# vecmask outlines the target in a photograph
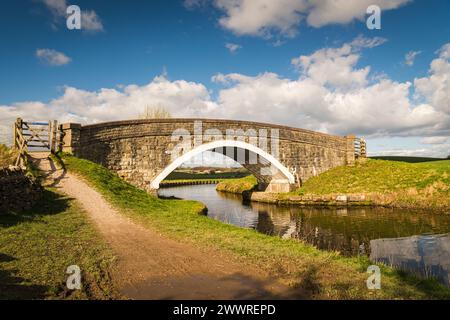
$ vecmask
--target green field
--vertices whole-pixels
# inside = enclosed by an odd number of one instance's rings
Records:
[[[293,240],[286,240],[261,234],[253,230],[240,228],[214,220],[199,214],[204,207],[199,202],[179,200],[161,200],[124,182],[116,175],[104,168],[91,162],[63,154],[62,158],[68,170],[83,177],[123,213],[145,226],[155,229],[169,237],[200,247],[204,246],[220,250],[235,257],[241,262],[253,264],[280,278],[291,286],[306,291],[311,298],[336,299],[396,299],[442,298],[450,299],[450,290],[432,280],[422,280],[398,271],[382,266],[383,289],[375,291],[366,289],[367,267],[370,263],[367,258],[350,258],[342,257],[338,253],[321,251],[309,245]]]
[[[78,205],[71,199],[61,196],[53,190],[48,189],[44,193],[43,197],[31,210],[18,214],[13,213],[0,215],[0,299],[107,299],[117,297],[109,276],[109,271],[113,265],[114,257],[112,253],[88,220]],[[78,265],[82,272],[82,290],[71,291],[66,288],[65,281],[68,276],[65,272],[69,265]]]

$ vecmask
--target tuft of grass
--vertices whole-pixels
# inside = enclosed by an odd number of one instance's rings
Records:
[[[109,271],[113,266],[114,256],[108,247],[100,238],[97,232],[91,225],[78,205],[71,199],[61,195],[51,189],[47,189],[38,203],[30,210],[18,215],[12,214],[0,215],[0,299],[107,299],[117,297],[116,293],[109,276]],[[78,265],[82,272],[82,289],[73,291],[66,289],[67,269],[69,265]]]
[[[292,240],[286,240],[265,235],[249,229],[244,229],[215,220],[199,214],[205,206],[197,202],[182,200],[162,200],[130,185],[102,166],[68,155],[61,155],[68,170],[81,176],[122,212],[147,227],[155,229],[167,236],[201,248],[212,248],[226,253],[242,262],[255,265],[282,279],[287,283],[308,293],[311,298],[330,299],[422,299],[439,298],[450,299],[450,290],[433,280],[422,280],[381,265],[383,290],[369,291],[366,286],[367,268],[371,263],[367,258],[350,258],[342,257],[338,253],[321,251],[307,244]]]

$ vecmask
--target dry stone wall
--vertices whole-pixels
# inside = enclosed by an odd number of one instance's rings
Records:
[[[30,209],[42,195],[42,188],[37,180],[27,175],[21,168],[11,167],[0,169],[0,214],[4,214],[10,212],[19,212],[25,210]]]

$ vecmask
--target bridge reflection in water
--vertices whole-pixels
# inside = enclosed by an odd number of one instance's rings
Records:
[[[242,197],[237,195],[217,192],[214,185],[195,185],[160,189],[160,195],[176,197],[201,201],[208,207],[208,217],[242,227],[253,228],[262,233],[287,238],[294,238],[311,244],[320,249],[338,251],[347,256],[366,255],[376,260],[417,272],[422,275],[433,275],[439,277],[441,281],[448,284],[448,275],[450,271],[450,235],[438,236],[431,236],[450,233],[450,216],[436,215],[397,209],[375,208],[319,208],[291,206],[279,206],[254,202],[248,203],[243,202]],[[416,236],[428,233],[428,236]]]

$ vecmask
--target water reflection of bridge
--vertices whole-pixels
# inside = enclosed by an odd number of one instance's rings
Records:
[[[322,208],[286,206],[277,206],[270,204],[251,202],[251,208],[259,213],[257,225],[255,227],[258,231],[268,234],[280,236],[284,238],[295,238],[312,244],[321,249],[336,250],[346,255],[370,254],[370,240],[384,238],[397,238],[411,235],[427,233],[444,233],[449,231],[450,223],[442,217],[431,215],[412,215],[407,212],[402,212],[381,208]]]
[[[417,216],[404,219],[404,226],[399,226],[386,219],[386,223],[379,219],[373,222],[373,208],[367,210],[363,208],[357,209],[327,209],[327,214],[321,214],[322,209],[312,208],[278,207],[269,204],[251,203],[252,207],[259,212],[258,221],[256,228],[261,232],[286,238],[295,238],[311,244],[321,249],[336,250],[348,255],[369,254],[372,261],[378,262],[417,274],[423,277],[435,277],[443,284],[450,286],[450,234],[442,235],[417,235],[409,237],[400,237],[405,232],[424,232],[413,226],[418,224],[423,226],[424,221],[430,226],[436,226],[435,216],[426,216],[419,220]],[[358,225],[365,226],[364,230],[358,228]],[[373,231],[368,233],[366,228]],[[389,235],[393,238],[384,238]],[[384,239],[375,239],[382,236]],[[386,210],[381,208],[381,212]]]

